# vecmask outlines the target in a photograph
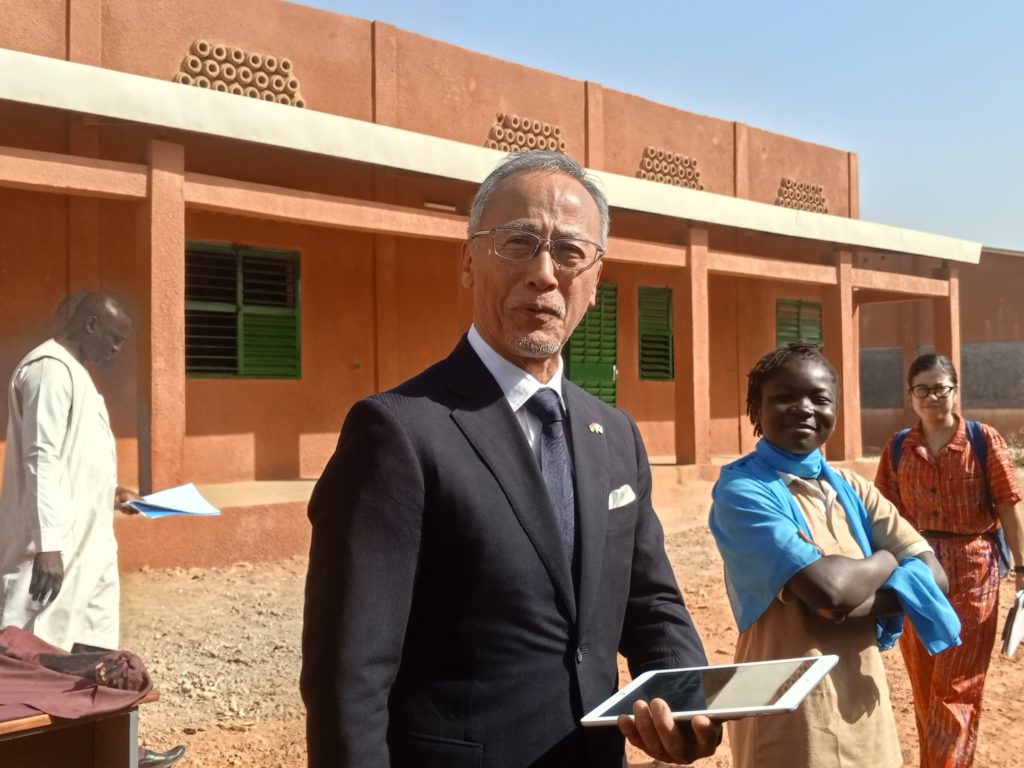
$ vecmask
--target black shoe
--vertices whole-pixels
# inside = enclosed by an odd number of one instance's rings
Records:
[[[180,759],[184,754],[186,750],[185,745],[179,745],[165,752],[155,752],[145,748],[138,762],[138,768],[166,768],[172,765]]]

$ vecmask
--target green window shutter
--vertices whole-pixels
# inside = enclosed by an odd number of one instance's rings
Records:
[[[776,343],[778,347],[794,341],[803,341],[822,344],[822,318],[820,302],[813,302],[800,300],[778,299],[776,305]]]
[[[639,374],[641,380],[672,380],[674,376],[674,366],[672,304],[672,289],[646,286],[639,286],[638,290]]]
[[[241,267],[241,285],[242,303],[239,321],[241,376],[257,378],[299,378],[300,364],[298,298],[298,263],[297,254],[268,255],[266,251],[247,250],[242,252]]]
[[[612,405],[616,402],[617,323],[617,284],[603,282],[598,285],[596,305],[588,310],[574,332],[567,347],[566,358],[567,376],[575,383],[595,396]]]
[[[267,378],[297,378],[301,376],[299,276],[299,257],[298,253],[217,244],[189,242],[186,253],[186,370],[192,376]]]

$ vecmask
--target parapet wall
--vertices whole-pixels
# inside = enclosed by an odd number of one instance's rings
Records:
[[[593,168],[631,176],[646,174],[645,155],[661,149],[680,165],[685,157],[693,188],[770,203],[782,202],[784,185],[805,185],[826,202],[814,209],[842,216],[856,216],[856,158],[849,153],[651,102],[640,97],[513,63],[407,32],[385,23],[368,21],[277,0],[170,0],[158,4],[141,0],[0,0],[0,46],[181,83],[183,87],[207,87],[237,94],[235,98],[262,98],[483,146],[492,140],[501,116],[512,115],[557,129],[560,148]],[[665,172],[663,183],[685,182],[687,173]],[[278,72],[275,66],[287,62],[288,72]]]

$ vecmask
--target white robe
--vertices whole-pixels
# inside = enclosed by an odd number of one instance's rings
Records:
[[[2,488],[0,492],[0,627],[16,625],[67,651],[75,642],[107,648],[119,647],[119,585],[116,541],[113,530],[113,507],[116,488],[116,449],[105,404],[86,369],[60,344],[52,339],[32,350],[17,366],[8,387],[9,416]],[[65,576],[58,596],[45,608],[31,599],[29,589],[35,553],[42,551],[61,551]]]

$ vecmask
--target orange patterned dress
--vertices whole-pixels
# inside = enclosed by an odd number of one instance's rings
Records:
[[[988,447],[986,479],[967,436],[965,420],[961,417],[956,431],[935,457],[930,454],[920,425],[913,427],[906,436],[898,469],[892,466],[891,439],[880,460],[875,485],[897,506],[901,514],[926,536],[949,579],[949,599],[961,620],[963,645],[930,657],[907,621],[900,645],[913,690],[922,768],[964,768],[973,765],[981,710],[982,693],[997,630],[999,580],[995,534],[999,526],[998,519],[986,504],[986,480],[994,504],[1014,504],[1022,498],[1006,443],[995,429],[982,425]]]

